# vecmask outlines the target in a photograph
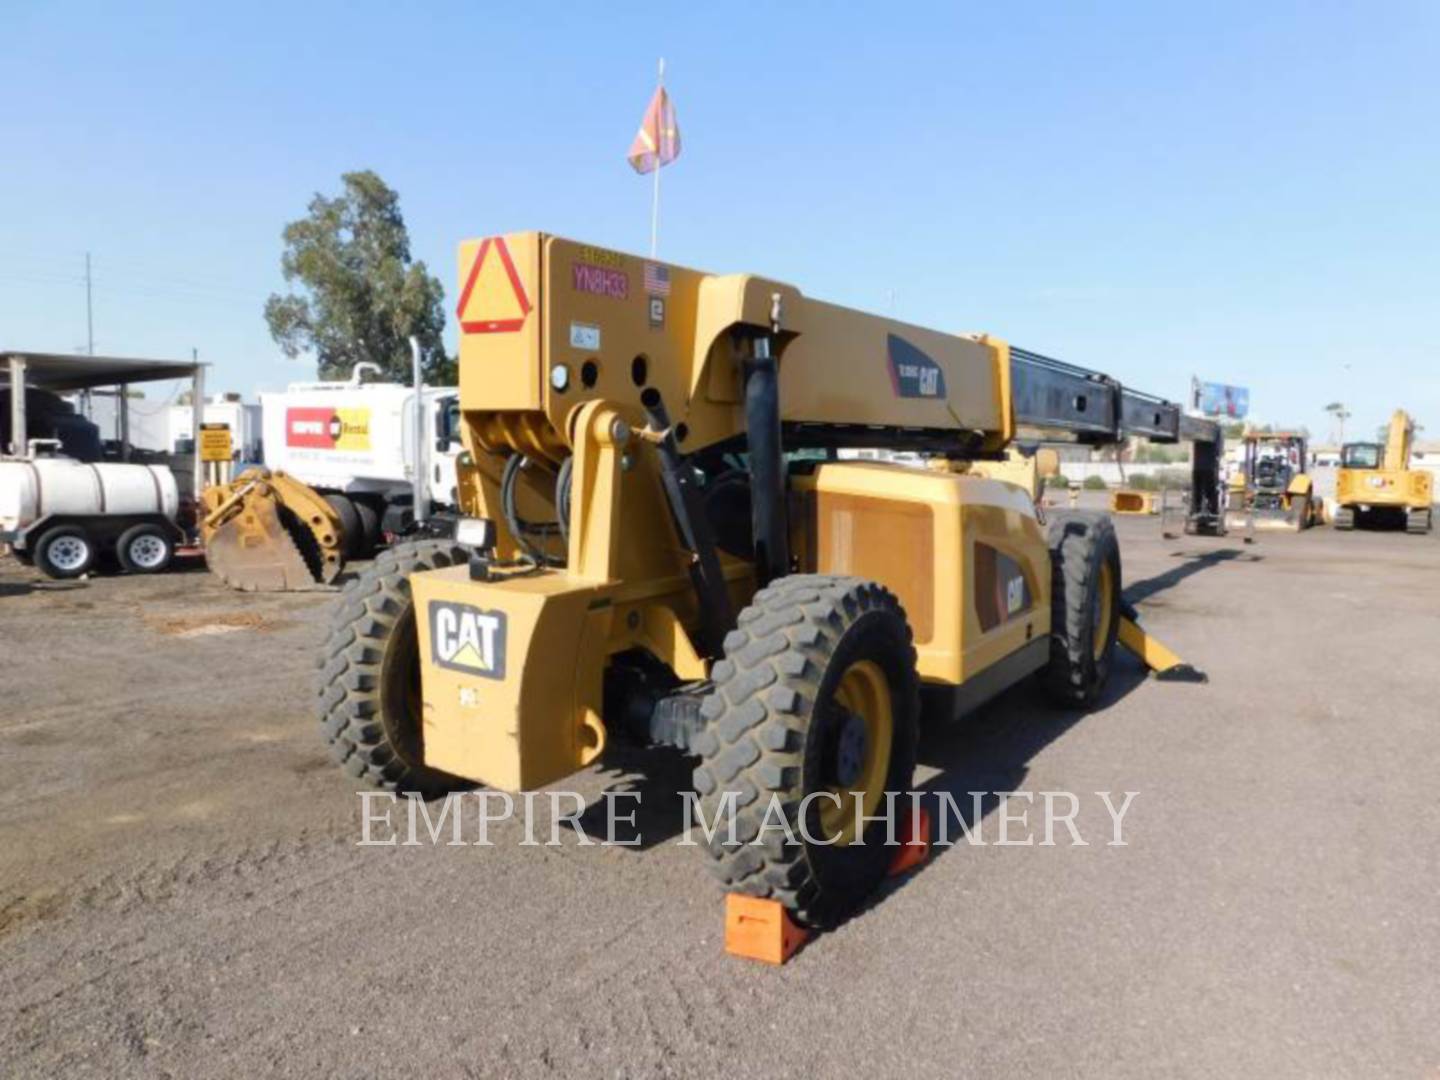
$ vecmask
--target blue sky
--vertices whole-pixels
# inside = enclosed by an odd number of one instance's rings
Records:
[[[0,0],[6,90],[0,96],[0,346],[69,351],[85,343],[83,252],[94,253],[96,351],[186,357],[194,346],[215,365],[212,389],[276,388],[313,372],[280,356],[260,316],[265,296],[279,287],[280,230],[317,190],[333,191],[343,170],[372,167],[400,192],[414,247],[455,297],[454,247],[463,237],[536,227],[631,251],[648,245],[649,187],[623,161],[663,54],[684,140],[683,156],[664,173],[661,257],[693,266],[759,272],[796,283],[805,293],[946,329],[990,331],[1026,347],[1106,370],[1138,388],[1181,398],[1191,375],[1249,385],[1257,418],[1329,432],[1323,405],[1339,397],[1352,406],[1351,432],[1370,432],[1401,404],[1440,437],[1440,3],[762,4],[379,4],[120,5]]]

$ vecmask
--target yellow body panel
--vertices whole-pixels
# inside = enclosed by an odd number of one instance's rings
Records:
[[[1427,470],[1340,469],[1337,476],[1337,501],[1341,506],[1406,507],[1424,508],[1430,506],[1433,500],[1433,482],[1431,474]]]
[[[955,686],[1048,629],[1050,586],[1048,548],[1029,495],[1016,485],[974,476],[867,463],[821,465],[812,478],[797,478],[795,487],[805,494],[805,525],[811,546],[800,555],[803,570],[857,576],[881,582],[897,595],[914,631],[918,670],[923,680]],[[977,600],[976,545],[984,545],[1012,560],[1024,577],[1028,602],[993,626],[982,626]]]

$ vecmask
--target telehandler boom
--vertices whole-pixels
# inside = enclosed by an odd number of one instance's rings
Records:
[[[1102,694],[1122,620],[1120,551],[1107,516],[1070,512],[1043,523],[1030,494],[971,465],[1001,460],[1016,437],[1034,432],[1100,445],[1140,433],[1157,442],[1195,440],[1191,520],[1203,532],[1220,526],[1219,429],[1164,400],[1128,390],[1111,378],[1012,347],[993,336],[948,334],[828,304],[783,283],[747,274],[709,275],[530,231],[468,242],[460,247],[460,393],[464,447],[457,469],[462,514],[455,542],[430,541],[386,552],[345,591],[323,658],[319,712],[334,754],[349,773],[391,788],[435,792],[460,779],[518,790],[549,784],[590,763],[617,733],[675,747],[699,759],[693,776],[703,817],[723,823],[706,847],[715,872],[729,888],[780,900],[801,922],[822,927],[844,916],[875,884],[885,869],[886,793],[910,790],[920,723],[953,717],[1033,674],[1062,706],[1086,708]],[[840,448],[917,450],[947,463],[939,469],[835,460]],[[767,811],[784,815],[796,836],[761,835]]]

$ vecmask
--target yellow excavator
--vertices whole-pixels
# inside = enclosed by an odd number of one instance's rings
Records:
[[[1413,419],[1402,409],[1397,409],[1389,422],[1386,443],[1354,442],[1342,446],[1340,467],[1337,474],[1335,528],[1348,531],[1358,524],[1396,527],[1402,524],[1408,533],[1427,534],[1432,527],[1433,477],[1428,470],[1410,468],[1414,428]]]
[[[1231,528],[1246,527],[1252,523],[1256,529],[1283,529],[1300,532],[1320,522],[1324,507],[1314,491],[1313,480],[1307,471],[1307,438],[1302,433],[1283,431],[1271,432],[1247,431],[1243,437],[1243,458],[1230,479],[1227,513]]]
[[[209,569],[233,588],[248,591],[305,591],[330,585],[342,570],[344,541],[341,522],[336,510],[309,486],[282,471],[255,467],[246,470],[230,482],[203,490],[198,514],[201,537]]]
[[[1202,533],[1221,529],[1218,426],[1102,375],[979,335],[957,336],[836,306],[759,275],[702,273],[532,231],[467,242],[460,247],[460,401],[465,452],[458,461],[460,518],[454,540],[407,544],[383,553],[346,588],[321,659],[319,717],[334,757],[350,775],[385,787],[430,793],[464,780],[516,791],[550,784],[593,762],[613,736],[676,748],[695,758],[694,784],[710,867],[727,888],[779,900],[801,924],[829,926],[854,909],[886,872],[886,835],[912,790],[920,725],[947,722],[1030,677],[1062,708],[1087,709],[1104,701],[1118,639],[1172,676],[1184,666],[1135,624],[1123,602],[1120,547],[1107,514],[1039,511],[1032,478],[1026,488],[1000,478],[1013,443],[1032,430],[1099,446],[1139,434],[1158,442],[1195,441],[1189,524]],[[842,449],[918,451],[933,467],[838,459]]]

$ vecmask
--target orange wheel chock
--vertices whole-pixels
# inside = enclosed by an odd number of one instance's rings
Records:
[[[921,808],[916,814],[907,814],[902,829],[903,841],[895,853],[887,872],[888,876],[894,877],[908,872],[926,861],[930,853],[931,818],[928,809]]]
[[[809,937],[809,932],[792,921],[787,910],[777,901],[732,893],[726,895],[725,944],[727,953],[776,965],[784,964]]]

